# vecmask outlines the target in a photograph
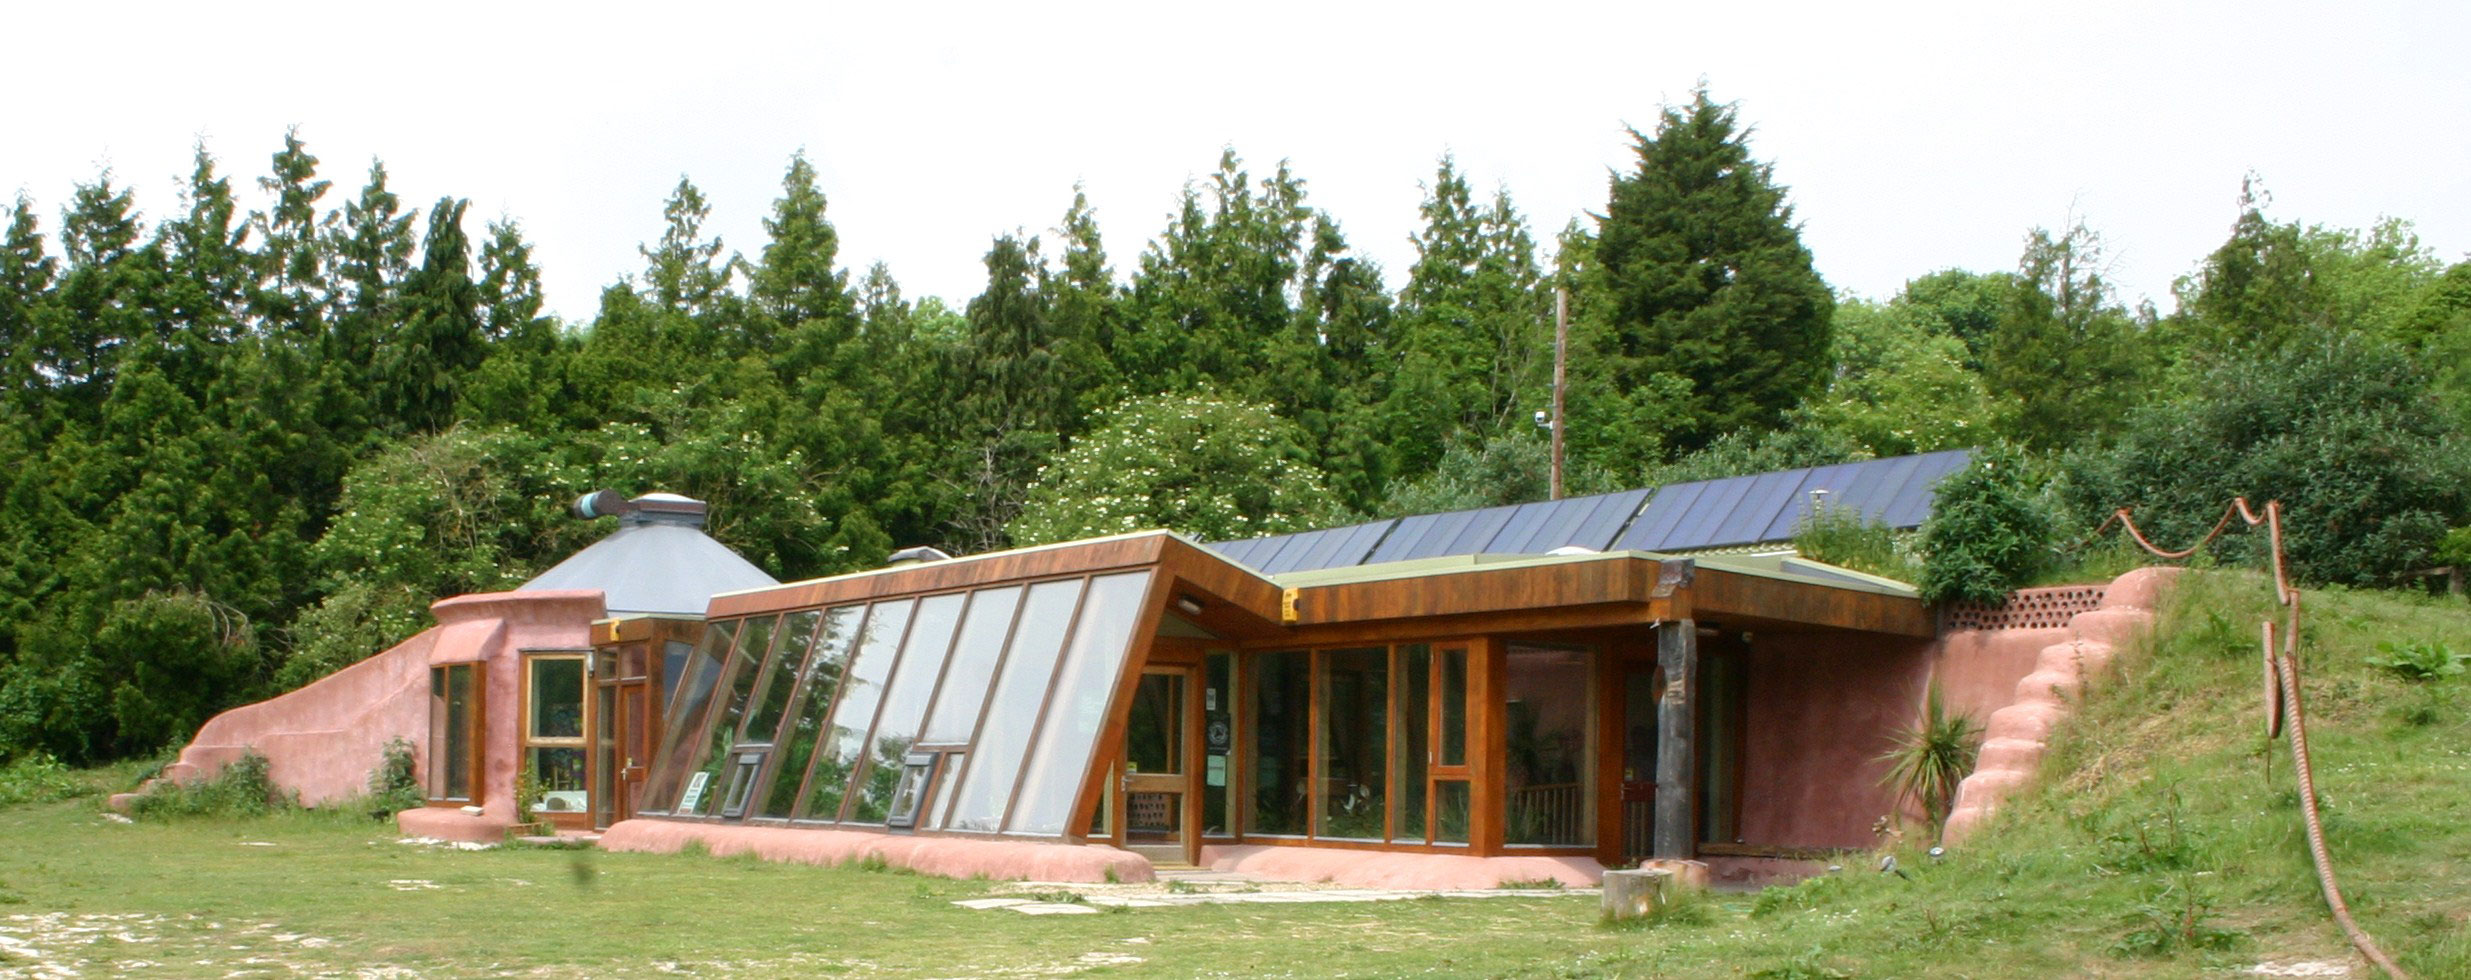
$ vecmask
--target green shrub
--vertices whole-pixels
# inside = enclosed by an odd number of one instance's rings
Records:
[[[296,799],[278,789],[271,780],[269,759],[251,749],[240,758],[224,766],[215,776],[194,784],[163,783],[136,800],[131,812],[139,818],[222,817],[261,816],[298,807]]]
[[[1977,450],[1966,468],[1944,478],[1935,489],[1933,510],[1921,529],[1919,546],[1925,558],[1919,589],[1926,600],[1998,603],[2052,562],[2055,533],[2053,517],[2034,492],[2037,481],[2022,454],[2010,446],[1998,445]]]
[[[97,791],[94,785],[78,778],[75,772],[47,754],[36,752],[13,761],[0,769],[0,807],[68,799],[91,795]]]
[[[2407,681],[2426,682],[2465,674],[2465,661],[2471,661],[2471,655],[2457,653],[2441,642],[2407,642],[2398,644],[2392,641],[2379,641],[2375,647],[2383,655],[2364,658],[2366,664],[2384,669]]]
[[[1816,508],[1796,526],[1791,543],[1803,558],[1905,582],[1916,582],[1921,576],[1920,566],[1900,548],[1894,530],[1884,524],[1867,520],[1857,509],[1843,507]]]
[[[382,819],[400,811],[422,807],[425,802],[425,791],[416,779],[414,747],[407,739],[399,736],[390,740],[384,748],[380,763],[371,773],[368,785],[371,814]]]
[[[2309,583],[2381,585],[2431,565],[2448,530],[2471,516],[2471,453],[2455,423],[2440,411],[2422,368],[2401,350],[2357,334],[2327,334],[2213,364],[2187,390],[2199,393],[2183,400],[2157,403],[2132,413],[2119,440],[2102,447],[2080,447],[2067,457],[2061,493],[2083,534],[2121,506],[2131,507],[2140,526],[2161,547],[2187,547],[2212,527],[2234,495],[2258,507],[2277,499],[2283,506],[2285,551],[2292,574]],[[2229,532],[2210,549],[2219,560],[2258,564],[2269,544],[2261,529]]]

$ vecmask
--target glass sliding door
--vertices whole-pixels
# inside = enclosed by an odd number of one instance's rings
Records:
[[[1378,841],[1387,838],[1387,758],[1389,651],[1387,647],[1323,651],[1318,655],[1317,786],[1315,837]]]
[[[1510,845],[1586,846],[1594,842],[1595,701],[1593,695],[1591,650],[1577,646],[1512,644],[1505,653],[1505,751],[1503,840]]]
[[[1311,654],[1304,652],[1263,653],[1252,657],[1253,722],[1250,726],[1253,770],[1249,775],[1250,805],[1246,827],[1249,834],[1305,836],[1310,812]]]

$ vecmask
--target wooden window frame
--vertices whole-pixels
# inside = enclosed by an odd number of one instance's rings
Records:
[[[592,812],[590,798],[598,765],[592,741],[596,716],[595,652],[588,649],[544,649],[520,651],[520,678],[518,706],[518,773],[530,764],[536,748],[573,748],[582,752],[584,761],[582,779],[586,800],[585,808],[575,811],[534,811],[535,819],[546,816],[554,822],[569,824],[578,822],[567,818],[580,817],[583,822],[589,822]],[[539,737],[534,732],[535,664],[555,660],[576,660],[581,668],[579,727],[580,734],[572,737]]]

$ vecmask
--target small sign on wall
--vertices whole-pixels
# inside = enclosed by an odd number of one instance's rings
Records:
[[[1205,784],[1210,787],[1225,787],[1227,783],[1227,757],[1222,755],[1211,755],[1206,757]]]
[[[693,774],[679,802],[677,810],[682,813],[695,810],[711,778],[711,772],[699,772]]]

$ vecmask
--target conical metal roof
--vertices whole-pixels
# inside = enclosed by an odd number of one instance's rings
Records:
[[[701,502],[669,494],[648,494],[633,501],[655,506],[621,513],[619,529],[520,586],[516,591],[598,589],[604,592],[606,611],[613,616],[655,614],[703,616],[711,596],[721,592],[775,586],[779,581],[702,531]],[[675,512],[679,509],[659,505],[694,504],[692,518]]]

